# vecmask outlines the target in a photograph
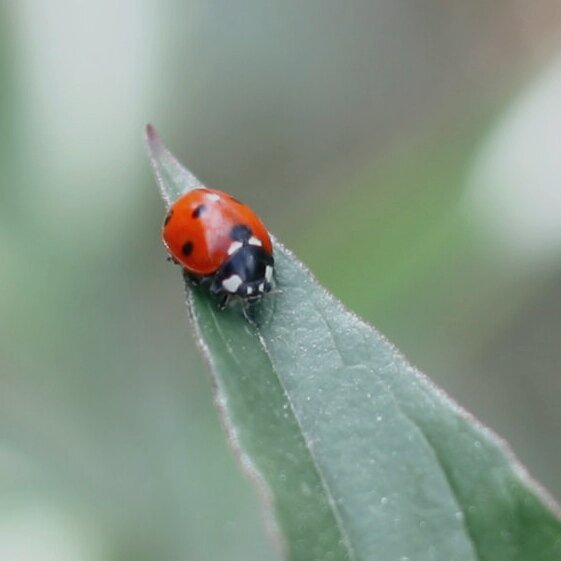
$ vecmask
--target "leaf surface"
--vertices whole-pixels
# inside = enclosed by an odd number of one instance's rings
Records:
[[[412,367],[398,351],[373,328],[342,307],[288,250],[275,240],[276,282],[282,293],[266,298],[260,307],[256,327],[247,322],[237,308],[219,311],[204,287],[187,287],[187,303],[200,346],[208,361],[217,390],[217,402],[223,414],[229,435],[242,463],[259,485],[288,560],[299,561],[553,561],[561,558],[561,523],[557,506],[528,476],[502,441],[455,404],[421,373]],[[164,148],[153,128],[147,130],[148,147],[159,186],[168,205],[180,194],[201,184]]]

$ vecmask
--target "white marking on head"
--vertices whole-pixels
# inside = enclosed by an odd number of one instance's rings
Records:
[[[211,193],[207,195],[208,198],[213,201],[217,201],[220,200],[220,196],[214,193]]]
[[[258,290],[263,293],[264,293],[264,289],[265,287],[264,283],[260,283],[258,287]]]
[[[248,286],[247,289],[247,294],[250,295],[253,293],[253,288],[252,286]]]
[[[262,242],[257,237],[253,236],[249,239],[248,243],[251,245],[258,246],[262,246]]]
[[[237,251],[242,247],[243,247],[243,243],[238,241],[233,241],[235,242],[232,242],[227,251],[228,255],[231,255]]]
[[[238,289],[242,283],[242,279],[237,275],[233,275],[222,281],[222,285],[225,290],[233,294],[237,292]]]
[[[267,265],[265,271],[265,278],[267,282],[271,282],[271,281],[273,274],[273,267]]]

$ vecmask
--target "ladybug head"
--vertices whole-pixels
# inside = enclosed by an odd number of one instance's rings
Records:
[[[271,290],[274,262],[272,255],[268,254],[261,246],[249,245],[244,245],[230,256],[215,274],[210,289],[211,293],[215,295],[227,296],[236,295],[250,302],[258,301]]]

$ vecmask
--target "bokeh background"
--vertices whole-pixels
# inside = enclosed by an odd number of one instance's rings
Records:
[[[183,304],[183,286],[177,269],[167,263],[158,235],[164,212],[141,143],[144,124],[153,121],[168,145],[208,185],[230,191],[256,208],[276,235],[297,253],[337,297],[384,332],[418,367],[510,442],[519,457],[559,500],[561,495],[561,11],[559,1],[368,0],[242,1],[169,0],[22,0],[0,3],[0,561],[279,560],[267,534],[257,493],[238,469],[213,406],[209,377],[193,344]]]

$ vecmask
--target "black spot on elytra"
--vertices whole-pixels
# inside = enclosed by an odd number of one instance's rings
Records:
[[[203,213],[207,210],[207,206],[203,204],[200,204],[193,210],[192,214],[192,218],[197,218]]]
[[[172,217],[173,213],[173,211],[169,211],[165,218],[164,225],[165,227],[168,224]]]
[[[193,243],[189,241],[185,243],[182,248],[182,252],[184,256],[188,256],[192,253],[193,249]]]
[[[236,241],[244,242],[248,241],[252,234],[251,229],[244,225],[239,224],[231,228],[230,234],[230,238]]]

